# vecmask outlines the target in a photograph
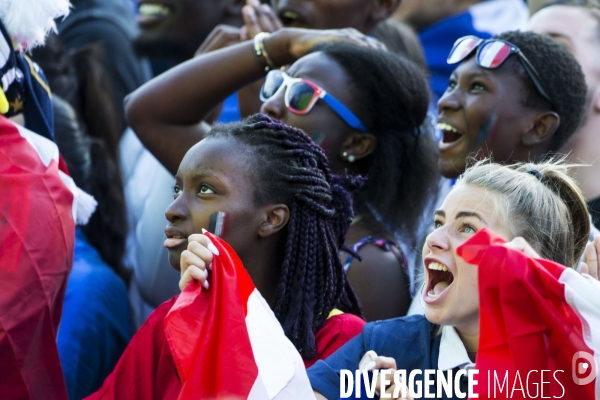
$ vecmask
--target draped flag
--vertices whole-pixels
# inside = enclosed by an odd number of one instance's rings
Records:
[[[207,234],[218,249],[220,254],[214,257],[210,281],[210,290],[205,290],[194,281],[184,290],[164,320],[166,337],[183,387],[178,399],[249,399],[253,400],[286,399],[310,399],[314,397],[300,354],[286,337],[281,326],[263,298],[256,289],[243,265],[231,247],[215,235]]]
[[[466,261],[479,267],[480,335],[476,364],[478,384],[474,387],[479,399],[496,398],[526,399],[531,398],[600,399],[600,379],[596,378],[600,356],[600,283],[588,275],[581,275],[574,270],[547,260],[530,258],[518,251],[504,247],[504,240],[484,228],[459,248],[456,252]]]
[[[0,115],[0,399],[67,399],[67,393],[55,341],[61,314],[66,285],[73,258],[75,226],[74,216],[76,212],[74,201],[76,187],[69,176],[59,170],[58,149],[53,142],[13,123]]]

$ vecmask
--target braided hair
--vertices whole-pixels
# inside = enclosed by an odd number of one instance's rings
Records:
[[[206,137],[231,137],[248,146],[257,159],[254,172],[257,185],[253,200],[258,206],[279,203],[287,204],[290,211],[284,257],[274,305],[274,311],[286,334],[307,360],[316,357],[315,334],[323,325],[332,309],[336,308],[362,317],[359,302],[346,278],[338,252],[343,245],[346,233],[353,216],[352,193],[362,185],[364,179],[346,175],[338,176],[331,173],[326,155],[304,132],[259,114],[238,123],[215,126]]]

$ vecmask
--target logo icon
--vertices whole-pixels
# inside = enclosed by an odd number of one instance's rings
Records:
[[[598,371],[598,365],[592,354],[584,351],[580,351],[575,353],[572,360],[572,377],[575,384],[580,385],[586,385],[590,383],[597,377]]]

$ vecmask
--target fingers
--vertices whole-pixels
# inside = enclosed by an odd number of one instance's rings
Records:
[[[377,358],[377,354],[372,350],[368,350],[361,359],[358,366],[359,370],[368,370],[366,371],[372,370],[375,366],[375,362],[373,361]]]
[[[268,32],[270,33],[282,28],[282,25],[275,13],[271,8],[271,7],[265,4],[261,5],[258,0],[247,0],[247,4],[242,9],[242,13],[244,21],[245,22],[248,34],[248,39],[253,39],[259,32]]]
[[[580,270],[581,273],[586,273],[593,277],[593,278],[598,279],[600,274],[599,256],[600,248],[600,236],[595,235],[593,241],[587,243],[585,250],[585,254],[584,258],[585,262]],[[583,266],[585,264],[585,272]]]
[[[207,290],[208,288],[208,281],[206,280],[208,276],[208,270],[211,269],[214,255],[219,255],[219,251],[209,238],[203,234],[193,234],[188,239],[188,248],[181,253],[180,264],[181,277],[179,285],[182,291],[193,279],[199,280]]]
[[[241,33],[239,28],[226,25],[219,25],[213,29],[213,30],[198,49],[195,54],[195,56],[203,54],[229,46],[240,42]]]
[[[538,254],[524,238],[520,237],[516,237],[511,241],[504,244],[504,247],[511,248],[520,251],[529,257],[536,258],[540,258],[539,254]]]
[[[375,369],[392,369],[396,370],[397,369],[395,359],[390,357],[378,356],[373,360],[375,364],[376,365],[372,368]]]
[[[194,280],[198,281],[205,289],[209,289],[209,284],[207,279],[208,277],[208,271],[204,270],[192,265],[187,268],[185,272],[182,273],[179,284],[180,290],[182,291]]]

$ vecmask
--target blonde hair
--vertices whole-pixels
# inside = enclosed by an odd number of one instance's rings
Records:
[[[570,267],[576,267],[583,253],[590,234],[590,222],[585,200],[576,182],[569,174],[570,166],[564,163],[564,159],[560,159],[538,163],[520,163],[512,165],[502,165],[493,163],[489,160],[479,161],[465,171],[459,179],[458,184],[472,185],[500,195],[500,199],[503,203],[498,209],[514,237],[520,236],[527,240],[542,257]]]

